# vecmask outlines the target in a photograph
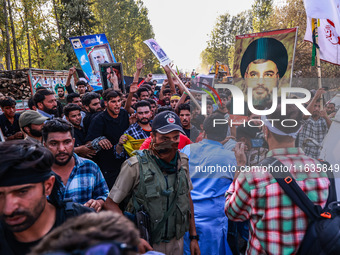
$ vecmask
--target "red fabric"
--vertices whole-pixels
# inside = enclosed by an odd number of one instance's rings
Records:
[[[191,143],[190,139],[186,136],[181,133],[180,134],[180,139],[178,147],[179,150],[183,149],[185,146]],[[149,144],[151,143],[151,136],[147,138],[146,138],[142,145],[141,144],[140,150],[147,149],[149,148]]]

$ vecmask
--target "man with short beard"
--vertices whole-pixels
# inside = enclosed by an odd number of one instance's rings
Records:
[[[117,153],[120,154],[123,152],[123,144],[125,144],[127,140],[128,139],[126,135],[129,135],[135,139],[145,139],[149,137],[151,132],[151,128],[150,121],[152,114],[150,103],[144,100],[142,100],[135,104],[137,122],[131,125],[130,126],[124,133],[125,134],[120,137],[120,140],[116,148]]]
[[[190,105],[188,104],[180,104],[178,108],[179,118],[180,118],[183,129],[187,137],[194,143],[196,142],[196,140],[200,133],[198,129],[193,125],[191,123],[191,116]]]
[[[303,115],[303,125],[298,137],[298,143],[299,147],[303,148],[305,155],[318,159],[321,151],[321,145],[329,129],[332,122],[328,116],[326,110],[320,110],[320,101],[321,95],[325,93],[325,89],[321,88],[316,91],[316,92],[313,98],[307,107],[307,110],[312,114],[311,116],[307,115]]]
[[[97,212],[101,210],[108,193],[108,188],[99,167],[93,161],[80,157],[74,153],[74,145],[75,141],[74,136],[74,132],[72,124],[60,118],[55,119],[47,122],[43,128],[43,136],[44,144],[52,153],[54,157],[54,162],[51,169],[59,176],[60,176],[64,186],[63,199],[71,199],[75,202],[81,203],[85,206],[95,209]]]
[[[54,117],[58,117],[57,105],[57,101],[55,97],[54,93],[46,89],[40,89],[34,96],[34,101],[37,108],[37,112],[46,117],[50,119],[53,119]]]
[[[21,255],[28,254],[31,248],[37,244],[49,232],[63,223],[66,219],[92,210],[86,207],[70,202],[66,204],[60,200],[58,193],[60,183],[51,170],[53,159],[52,153],[41,145],[24,140],[17,140],[0,143],[0,166],[0,254],[13,255]]]
[[[152,142],[147,150],[140,151],[134,156],[126,160],[105,204],[105,209],[120,213],[119,204],[127,197],[132,196],[132,204],[131,213],[135,213],[141,210],[150,218],[150,228],[147,230],[150,236],[152,247],[146,240],[142,239],[139,245],[139,252],[144,253],[148,250],[154,250],[170,255],[183,254],[183,235],[189,230],[191,242],[190,246],[192,255],[199,255],[198,237],[196,232],[194,214],[194,209],[190,193],[193,188],[188,170],[188,156],[177,151],[180,138],[180,133],[184,133],[179,118],[174,112],[169,111],[165,111],[158,114],[154,119],[152,125]]]
[[[43,116],[36,111],[31,110],[27,110],[20,115],[19,120],[19,125],[25,136],[25,140],[26,140],[37,143],[42,143],[42,130],[44,123],[48,118]]]
[[[119,158],[116,154],[116,147],[118,144],[120,138],[129,127],[129,117],[127,111],[121,108],[121,94],[111,89],[107,89],[103,94],[105,102],[106,110],[95,116],[91,122],[87,133],[86,142],[91,142],[92,146],[97,150],[97,163],[102,171],[109,188],[111,188],[120,171],[121,164],[123,163],[124,159]]]
[[[74,128],[75,148],[74,150],[76,154],[82,157],[88,158],[92,159],[93,155],[94,157],[96,152],[91,146],[85,144],[85,142],[86,134],[84,129],[81,125],[82,118],[81,113],[81,109],[78,105],[74,104],[69,104],[64,107],[64,116],[66,120],[70,122],[73,126]]]
[[[84,118],[83,119],[83,125],[86,133],[87,133],[89,126],[92,120],[98,113],[102,111],[102,109],[100,103],[100,95],[94,92],[86,92],[88,93],[84,94],[81,100],[82,102],[82,104],[86,111],[86,114]]]

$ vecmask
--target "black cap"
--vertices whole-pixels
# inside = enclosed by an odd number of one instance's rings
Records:
[[[287,69],[288,61],[288,54],[286,49],[284,45],[279,41],[273,38],[260,38],[253,41],[248,47],[244,53],[241,61],[240,68],[241,74],[243,78],[247,69],[249,64],[254,61],[258,59],[262,59],[269,60],[273,61],[276,65],[278,69],[280,79],[283,77]]]
[[[179,131],[184,134],[186,134],[185,133],[182,128],[180,120],[178,116],[178,115],[171,111],[165,111],[156,115],[152,123],[152,131],[155,131],[161,134],[167,134],[174,131]]]

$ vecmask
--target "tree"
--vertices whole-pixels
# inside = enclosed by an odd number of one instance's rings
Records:
[[[253,22],[253,26],[254,32],[261,32],[267,30],[268,30],[269,24],[269,17],[272,15],[273,11],[273,0],[255,0],[254,4],[252,6]]]
[[[135,72],[135,60],[139,57],[145,59],[145,66],[144,71],[147,72],[158,70],[158,62],[146,45],[143,42],[143,41],[154,37],[153,29],[148,18],[148,11],[143,5],[142,1],[126,0],[97,0],[93,6],[93,11],[98,22],[99,23],[95,30],[98,33],[105,33],[110,44],[116,59],[118,62],[122,62],[124,70],[124,74],[131,75]],[[110,9],[106,7],[110,5]]]
[[[244,34],[252,32],[252,14],[250,10],[239,13],[235,16],[231,16],[229,13],[219,16],[215,25],[210,35],[207,48],[201,53],[202,69],[205,69],[213,64],[217,61],[232,67],[234,54],[233,56],[236,35]]]
[[[5,27],[6,46],[6,66],[7,70],[11,70],[11,62],[10,45],[10,38],[9,33],[8,22],[7,7],[6,0],[3,0],[3,12],[4,16],[3,16]]]
[[[15,69],[17,69],[19,68],[18,61],[17,44],[16,39],[15,29],[13,20],[12,9],[10,0],[8,0],[8,8],[10,20],[11,26],[12,36],[12,40],[14,52],[15,62]]]

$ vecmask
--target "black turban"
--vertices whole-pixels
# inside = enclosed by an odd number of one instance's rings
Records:
[[[240,69],[243,79],[249,64],[254,61],[259,59],[270,60],[274,62],[278,68],[280,80],[283,77],[287,69],[288,61],[288,54],[286,49],[284,45],[279,41],[273,38],[259,38],[251,43],[246,50],[243,55],[241,62]]]

